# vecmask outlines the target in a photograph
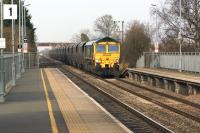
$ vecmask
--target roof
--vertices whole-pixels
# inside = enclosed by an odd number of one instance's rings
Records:
[[[105,37],[97,40],[87,42],[85,46],[93,45],[93,43],[106,42],[114,42],[118,43],[120,42],[112,38],[109,37]]]
[[[113,42],[120,43],[118,41],[112,38],[108,37],[104,37],[104,38],[96,40],[96,43],[103,42]]]

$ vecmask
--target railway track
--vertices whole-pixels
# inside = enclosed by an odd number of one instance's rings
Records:
[[[185,99],[174,96],[160,92],[149,88],[145,86],[139,85],[139,84],[128,81],[118,78],[116,80],[123,82],[130,85],[138,87],[144,90],[146,90],[159,95],[170,99],[175,100],[182,103],[189,105],[195,108],[200,109],[200,104],[189,101]]]
[[[131,130],[134,132],[139,133],[144,133],[149,132],[147,133],[153,132],[151,133],[162,132],[170,133],[174,132],[170,130],[148,117],[143,114],[132,107],[131,107],[125,103],[124,103],[115,97],[110,94],[106,92],[102,89],[96,85],[93,84],[86,79],[83,78],[79,75],[66,69],[60,68],[60,70],[85,91],[97,101],[102,105],[125,125]],[[81,87],[85,85],[82,84],[86,84],[91,87]]]
[[[176,108],[177,107],[172,107],[169,105],[162,103],[158,97],[151,98],[148,94],[149,93],[153,93],[163,97],[171,99],[187,105],[192,107],[196,109],[199,109],[199,104],[194,103],[189,101],[185,99],[178,98],[164,93],[155,91],[156,90],[151,90],[147,87],[145,87],[132,83],[128,82],[130,81],[125,81],[121,79],[110,80],[106,80],[98,77],[87,72],[81,72],[87,74],[88,74],[93,77],[107,83],[111,86],[113,86],[120,89],[146,100],[151,102],[159,106],[160,106],[166,110],[168,110],[182,116],[187,117],[183,119],[186,119],[191,120],[200,123],[200,121],[199,117]],[[132,114],[130,110],[133,108],[123,102],[124,107],[121,107],[121,109],[114,108],[114,104],[108,104],[111,103],[109,100],[105,102],[105,101],[100,98],[99,103],[104,104],[106,103],[106,108],[109,112],[113,112],[112,114],[128,127],[130,129],[135,132],[157,132],[161,130],[155,130],[151,128],[154,127],[155,129],[159,129],[160,127],[158,128],[154,125],[153,127],[150,121],[149,123],[148,120],[144,120],[143,118],[139,118],[143,120],[138,120],[141,122],[133,122],[129,114],[128,117],[124,117],[126,113],[120,113],[124,111],[119,111],[124,109],[127,111]],[[78,74],[76,78],[77,79],[73,81],[77,84],[80,84],[78,83],[80,80],[84,80],[81,82],[88,82],[86,83],[91,87],[89,88],[97,89],[101,89],[101,88],[92,84],[85,78],[86,79],[81,79],[81,74]],[[99,96],[100,97],[105,97],[102,99],[104,99],[108,98],[113,100],[110,100],[115,102],[122,102],[114,98],[115,99],[113,99],[111,94],[109,94],[102,90],[97,90],[97,92],[91,93],[91,95],[95,94],[98,92],[104,95],[105,96]],[[141,124],[135,125],[131,123],[138,123],[146,121],[147,124],[146,123],[145,129],[148,129],[146,130],[145,130],[139,126],[143,124]],[[139,91],[134,92],[133,88],[131,87],[136,87],[140,89],[148,92],[143,94]],[[74,77],[72,75],[76,73],[77,72],[72,73],[68,72],[68,78],[70,73],[72,78]],[[87,90],[83,90],[89,93],[91,92]],[[108,109],[110,105],[111,109]],[[168,132],[166,131],[161,131],[164,132]],[[98,99],[98,95],[97,97],[96,95],[97,99]]]
[[[134,90],[130,88],[134,88],[129,86],[129,88],[125,87],[120,84],[121,81],[117,80],[116,81],[116,82],[106,80],[102,79],[104,81],[115,86],[128,92],[139,97],[151,102],[162,107],[178,114],[187,117],[185,118],[189,118],[195,121],[200,123],[200,118],[196,116],[181,110],[166,104],[162,102],[159,101],[161,100],[157,97],[156,99],[146,95],[144,95],[148,93],[143,92],[139,92],[135,90]]]
[[[51,59],[43,56],[40,56],[39,59],[39,68],[58,68],[62,66],[62,63]]]
[[[105,82],[123,90],[128,92],[141,98],[151,102],[159,106],[169,110],[173,112],[183,116],[192,120],[200,123],[200,113],[195,113],[198,115],[194,115],[182,110],[175,107],[173,107],[169,105],[162,102],[160,102],[160,98],[164,97],[174,101],[182,103],[186,105],[186,106],[190,106],[195,109],[199,109],[200,109],[200,105],[196,103],[191,102],[187,100],[183,99],[173,96],[169,95],[153,90],[146,87],[143,87],[139,85],[136,85],[127,81],[125,81],[121,79],[118,78],[114,80],[108,80],[98,77],[100,76],[92,75],[88,72],[85,72],[88,74]],[[158,96],[155,98],[151,97],[151,94],[149,97],[148,91],[149,92],[156,94],[163,97],[158,97]],[[120,82],[122,82],[129,85],[129,87],[125,87],[122,85],[120,85]],[[140,92],[141,88],[142,89],[148,92]],[[135,87],[138,89],[136,90],[132,89]],[[191,111],[193,114],[193,110],[188,110]],[[127,86],[126,84],[125,86]]]

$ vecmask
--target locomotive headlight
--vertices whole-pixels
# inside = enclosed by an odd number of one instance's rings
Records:
[[[101,60],[100,59],[96,59],[96,63],[101,63]]]
[[[119,60],[117,59],[116,58],[115,63],[119,63]]]

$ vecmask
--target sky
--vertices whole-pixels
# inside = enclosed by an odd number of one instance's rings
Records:
[[[32,4],[28,8],[32,16],[32,21],[36,29],[37,42],[69,42],[74,34],[78,33],[82,30],[87,29],[94,30],[94,22],[97,18],[102,16],[106,14],[109,14],[113,16],[114,20],[123,20],[126,24],[131,22],[135,20],[138,20],[145,23],[152,21],[150,14],[151,4],[159,4],[161,0],[26,0],[25,4]]]

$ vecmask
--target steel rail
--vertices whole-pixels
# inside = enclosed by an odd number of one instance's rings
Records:
[[[157,94],[161,96],[163,96],[167,98],[169,98],[173,100],[175,100],[182,103],[192,106],[192,107],[200,109],[200,104],[189,101],[185,99],[180,98],[167,94],[154,90],[149,88],[149,87],[137,84],[138,83],[134,83],[127,81],[117,78],[116,80],[118,80],[127,84],[135,86],[140,88],[151,92]]]
[[[128,92],[137,96],[153,103],[169,110],[176,113],[186,117],[187,118],[189,118],[195,121],[200,123],[200,118],[185,112],[177,109],[161,102],[152,98],[139,93],[134,91],[131,89],[129,89],[114,83],[110,81],[108,81],[104,79],[101,79],[107,83],[112,84],[112,85],[117,87]]]

